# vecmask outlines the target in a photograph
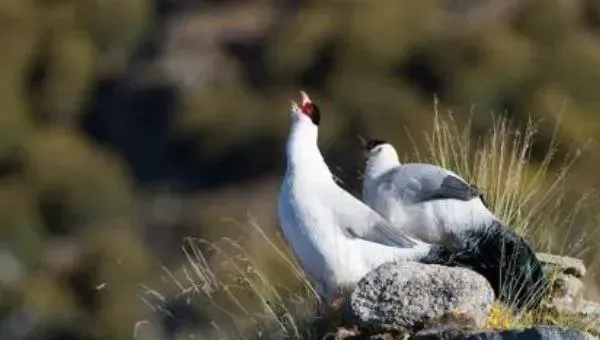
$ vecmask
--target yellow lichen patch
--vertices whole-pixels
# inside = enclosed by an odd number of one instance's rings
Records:
[[[495,303],[492,307],[488,315],[486,323],[486,328],[493,329],[507,329],[511,327],[513,319],[512,313],[508,308],[504,306],[499,303]]]

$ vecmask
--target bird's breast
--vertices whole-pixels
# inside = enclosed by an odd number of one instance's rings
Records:
[[[331,216],[327,212],[319,203],[317,197],[309,191],[299,189],[292,183],[284,183],[280,193],[278,204],[278,213],[283,234],[295,255],[305,271],[313,281],[321,281],[325,279],[323,276],[329,276],[330,269],[328,266],[325,241],[330,238],[326,231],[331,223]]]
[[[280,221],[283,233],[298,260],[305,271],[313,281],[320,282],[328,291],[346,283],[354,281],[366,271],[363,267],[365,266],[360,250],[352,246],[351,242],[343,232],[332,205],[339,203],[333,202],[327,190],[334,190],[328,187],[310,186],[297,186],[292,182],[283,185],[280,196],[278,205]]]

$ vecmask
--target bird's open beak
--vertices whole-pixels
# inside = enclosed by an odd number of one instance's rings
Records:
[[[361,144],[361,147],[363,150],[366,149],[366,145],[367,143],[365,139],[359,134],[358,133],[357,137],[359,140]]]
[[[301,107],[307,104],[313,103],[312,102],[309,96],[305,92],[301,90],[300,92],[301,96],[301,100],[300,105]]]
[[[363,157],[366,158],[368,157],[368,151],[366,148],[367,143],[365,139],[359,134],[357,136],[361,144],[361,149]]]
[[[299,103],[292,100],[290,100],[290,105],[291,103],[292,110],[296,110],[302,108],[304,105],[312,103],[312,102],[309,96],[305,92],[301,90],[300,92],[301,98]]]

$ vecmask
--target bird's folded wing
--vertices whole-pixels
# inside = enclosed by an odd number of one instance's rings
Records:
[[[413,247],[417,245],[415,241],[400,231],[399,228],[395,228],[382,217],[370,208],[350,194],[346,192],[343,198],[342,204],[337,205],[336,217],[337,223],[349,237],[353,237],[360,238],[365,240],[390,246],[405,248]]]
[[[399,229],[393,227],[385,221],[377,222],[370,225],[368,229],[364,233],[362,237],[363,239],[382,244],[390,246],[405,248],[410,248],[415,246],[418,244],[416,242],[407,236],[399,232]]]
[[[443,199],[451,199],[470,200],[482,196],[482,192],[475,186],[467,183],[459,178],[448,174],[442,181],[439,187],[429,192],[429,197],[423,197],[423,200]]]
[[[444,169],[434,166],[426,164],[413,164],[400,167],[394,171],[390,173],[388,177],[383,179],[383,183],[387,186],[391,185],[396,193],[403,201],[417,203],[431,200],[442,199],[449,199],[470,200],[474,198],[483,196],[482,191],[475,186],[468,183],[453,173]]]

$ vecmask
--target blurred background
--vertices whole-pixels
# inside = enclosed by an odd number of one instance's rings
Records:
[[[284,168],[283,149],[289,126],[289,99],[298,99],[298,89],[305,89],[320,105],[324,114],[319,143],[332,169],[350,190],[358,194],[361,163],[359,135],[391,140],[402,153],[412,153],[414,144],[424,146],[423,131],[430,130],[434,98],[463,125],[472,117],[474,140],[492,127],[492,113],[509,117],[520,127],[531,117],[543,120],[532,151],[533,165],[542,162],[561,111],[559,161],[572,149],[582,152],[564,189],[573,197],[598,186],[600,115],[600,0],[576,0],[288,1],[118,0],[1,0],[0,5],[0,195],[0,339],[177,339],[184,329],[206,321],[198,311],[176,299],[170,300],[165,268],[176,268],[186,261],[181,246],[186,235],[211,239],[241,236],[226,220],[246,221],[250,216],[265,230],[272,232],[276,229],[275,199]],[[157,312],[138,292],[153,283],[165,305]],[[598,216],[592,213],[581,219],[582,228],[595,229]],[[142,327],[152,328],[139,337],[133,331]],[[592,279],[589,294],[598,297]],[[248,245],[260,254],[261,244]]]

